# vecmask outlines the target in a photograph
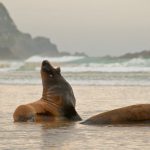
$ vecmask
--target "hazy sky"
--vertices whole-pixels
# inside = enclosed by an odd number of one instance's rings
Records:
[[[85,52],[90,55],[101,56],[108,54],[115,55],[120,55],[127,52],[131,52],[140,51],[145,49],[150,50],[150,0],[1,0],[8,10],[13,19],[18,27],[21,31],[30,33],[34,36],[41,35],[49,37],[51,41],[57,44],[59,50],[62,51],[74,52],[76,51]]]

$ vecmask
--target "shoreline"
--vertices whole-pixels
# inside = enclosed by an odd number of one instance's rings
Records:
[[[137,85],[139,84],[135,85],[117,85],[119,84],[114,85],[110,84],[111,85],[107,84],[105,85],[101,85],[97,84],[99,85],[95,84],[69,84],[73,87],[86,87],[84,86],[89,87],[150,87],[150,85]],[[21,83],[23,84],[14,83],[7,83],[9,84],[5,83],[0,83],[0,86],[38,86],[36,87],[41,86],[42,88],[42,84],[37,84],[39,83],[35,84],[34,83],[32,84],[33,83],[30,84]]]

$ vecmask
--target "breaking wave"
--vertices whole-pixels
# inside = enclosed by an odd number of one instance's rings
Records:
[[[33,56],[29,58],[24,62],[29,62],[27,63],[33,62],[31,63],[35,62],[34,63],[38,62],[42,62],[44,60],[48,60],[52,62],[69,62],[81,59],[85,58],[82,56],[69,56],[55,57],[47,57],[37,56]]]
[[[150,72],[150,59],[136,58],[128,60],[123,60],[111,59],[113,60],[97,58],[78,56],[72,56],[52,57],[45,57],[37,56],[33,56],[22,62],[20,61],[11,61],[1,61],[0,64],[0,71],[2,72],[13,71],[17,70],[24,71],[30,70],[31,71],[39,71],[40,69],[40,63],[45,59],[46,59],[53,63],[61,66],[62,72],[107,72]]]
[[[12,62],[8,61],[9,62],[5,61],[1,61],[0,64],[0,72],[14,71],[19,69],[20,67],[24,65],[24,62],[16,61],[10,61]]]
[[[44,58],[46,57],[34,56],[24,61],[0,61],[0,83],[3,84],[41,84],[40,74],[39,70],[40,70],[41,63],[44,59],[48,59],[54,65],[59,65],[61,68],[63,76],[72,84],[86,85],[150,85],[150,59],[136,58],[128,60],[122,59],[107,59],[87,57],[67,56],[50,58],[50,57]]]

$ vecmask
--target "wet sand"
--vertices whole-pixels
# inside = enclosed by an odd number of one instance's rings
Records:
[[[0,149],[54,149],[107,149],[116,149],[114,148],[123,149],[150,149],[150,131],[149,133],[150,127],[149,125],[143,126],[111,126],[106,126],[102,127],[96,126],[88,126],[77,123],[63,124],[56,126],[51,126],[48,124],[24,123],[13,123],[12,115],[15,109],[18,105],[28,103],[40,99],[42,92],[42,85],[0,85],[0,139]],[[77,110],[83,119],[87,119],[89,117],[98,113],[125,106],[142,103],[150,103],[150,86],[73,86],[73,88],[77,102]]]

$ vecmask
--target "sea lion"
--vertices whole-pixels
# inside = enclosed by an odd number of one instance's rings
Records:
[[[55,68],[46,60],[45,59],[42,63],[41,68],[41,75],[43,87],[43,91],[42,98],[35,102],[23,105],[18,106],[15,111],[13,115],[14,121],[17,122],[36,121],[34,122],[43,121],[49,121],[57,119],[63,119],[73,121],[77,121],[81,120],[81,117],[80,117],[75,109],[76,100],[71,86],[70,85],[63,77],[61,74],[61,72],[60,68]]]
[[[150,123],[150,104],[140,104],[136,105],[133,105],[116,109],[102,113],[99,114],[91,117],[83,122],[82,123],[82,124],[93,125],[99,125],[116,124],[129,124],[146,123]]]

